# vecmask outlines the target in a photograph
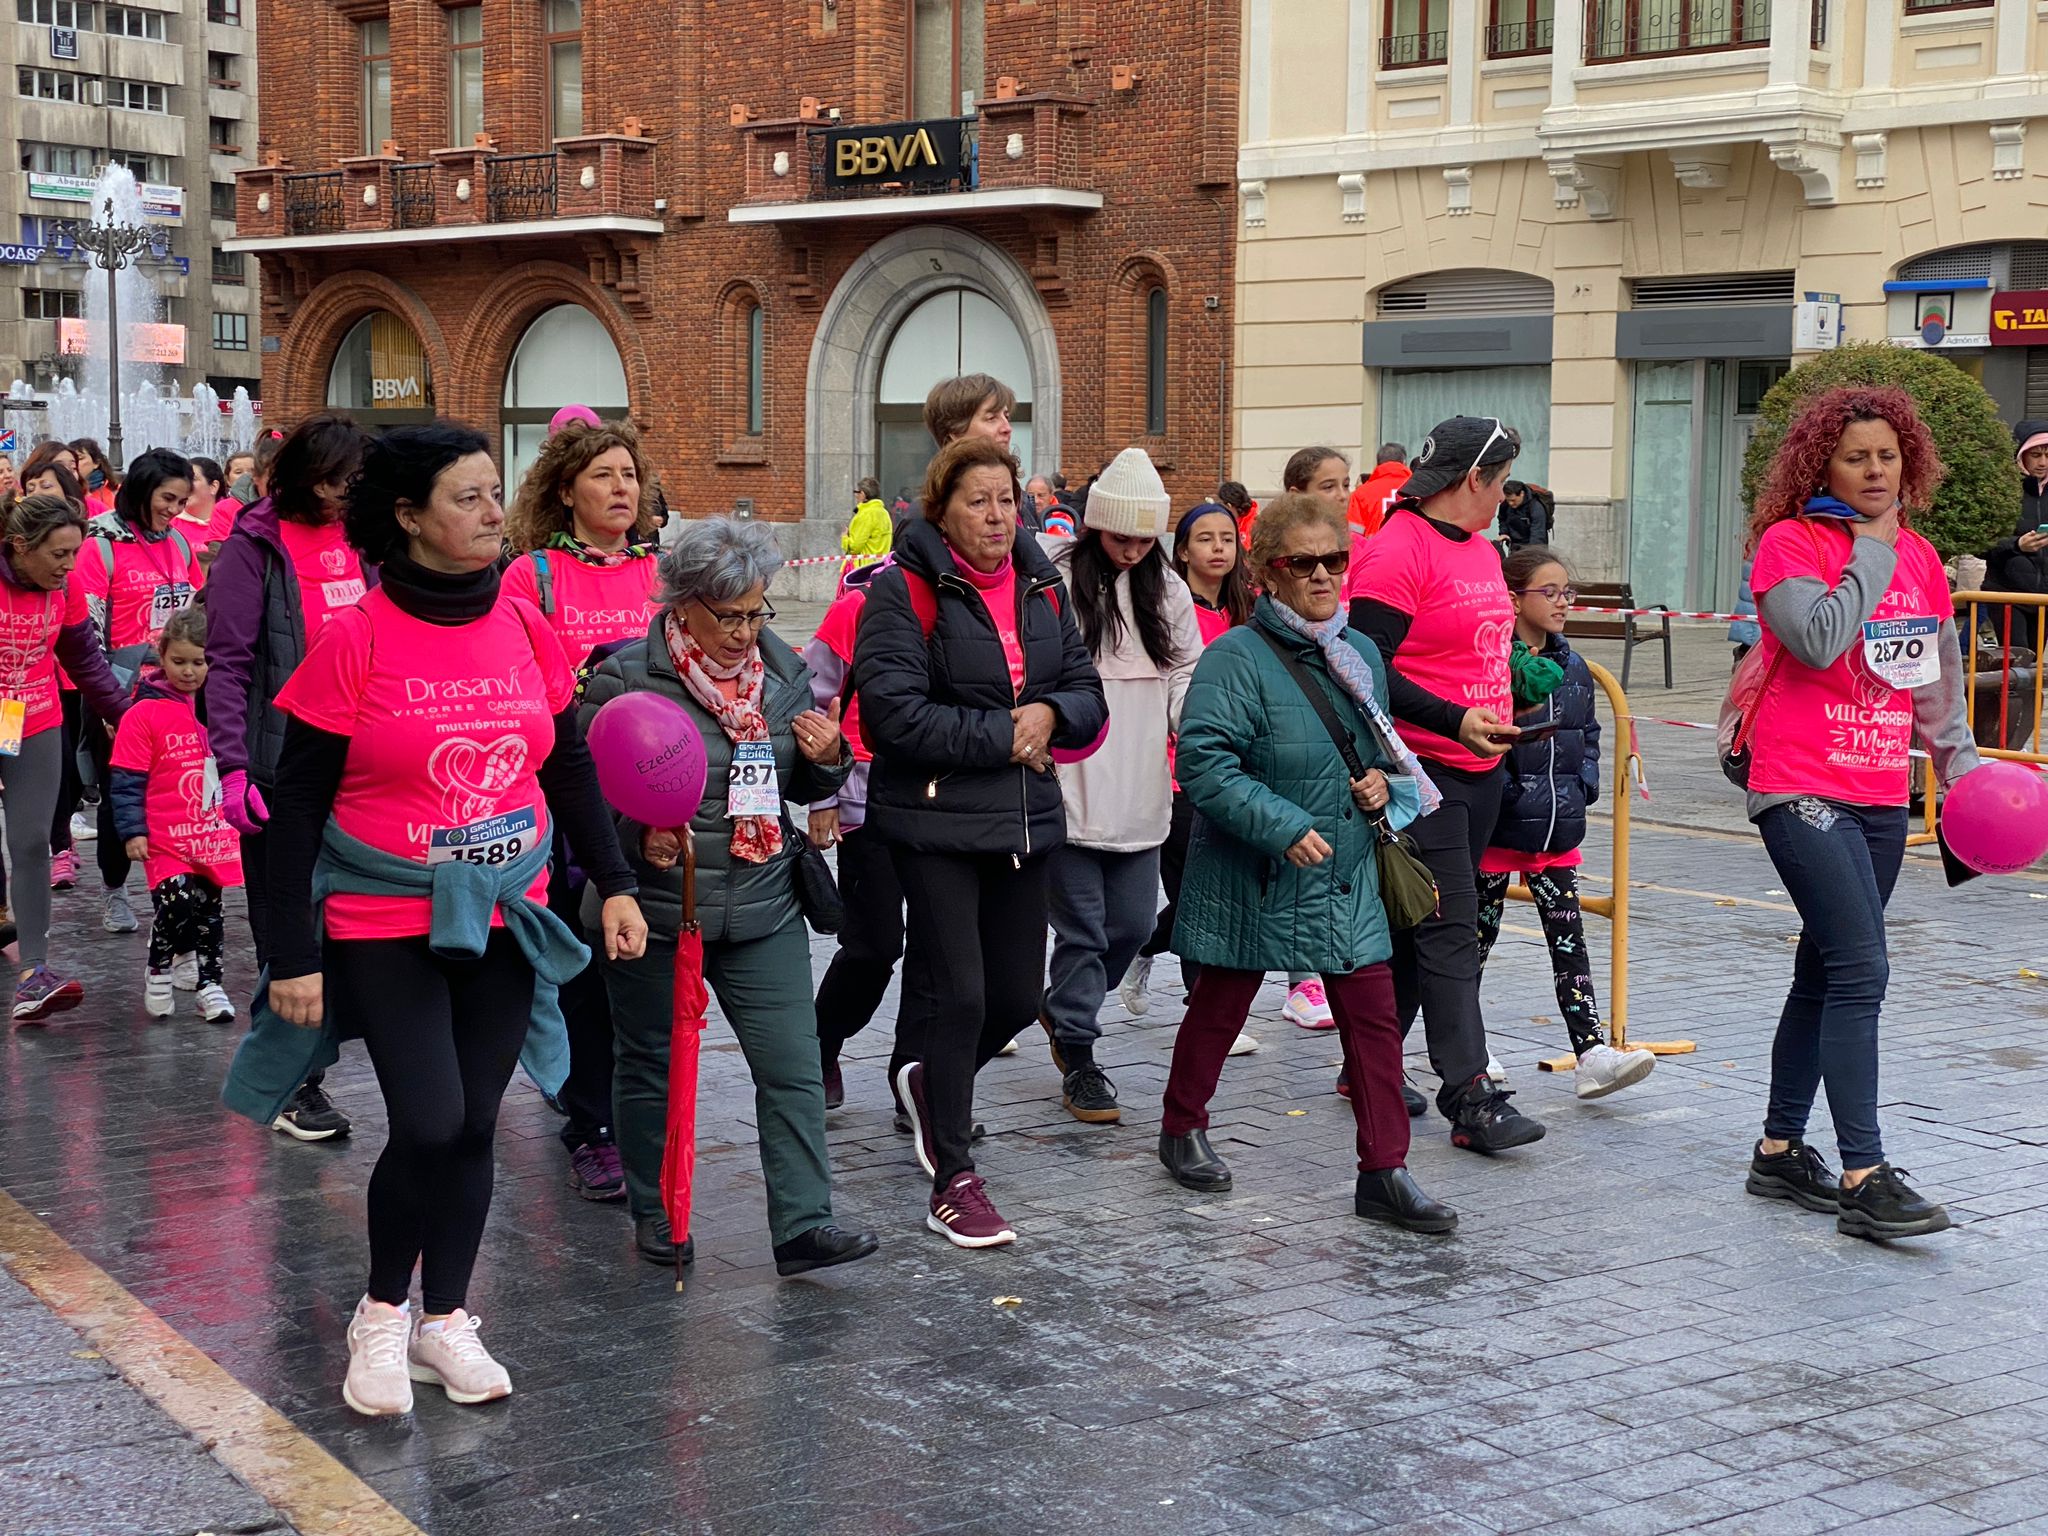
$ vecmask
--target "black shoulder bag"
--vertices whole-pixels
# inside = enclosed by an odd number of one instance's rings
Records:
[[[1369,814],[1378,842],[1378,866],[1381,898],[1391,927],[1398,930],[1412,928],[1436,912],[1440,897],[1434,876],[1420,856],[1411,837],[1392,828],[1384,810]],[[1263,627],[1257,632],[1273,650],[1315,712],[1341,756],[1351,780],[1362,779],[1368,771],[1326,691],[1288,647]]]

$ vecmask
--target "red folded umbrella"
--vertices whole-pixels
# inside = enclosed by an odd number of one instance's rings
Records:
[[[695,916],[694,842],[686,827],[679,834],[683,849],[682,915],[675,957],[666,1139],[660,1177],[660,1191],[676,1251],[676,1289],[683,1288],[683,1245],[688,1238],[695,1159],[695,1134],[700,1046],[709,1000],[704,981],[701,927]]]

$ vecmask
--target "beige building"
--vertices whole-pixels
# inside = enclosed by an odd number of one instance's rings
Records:
[[[1798,357],[1847,337],[1937,347],[1986,383],[2008,419],[2048,413],[2048,126],[2048,10],[2036,0],[1583,0],[1245,0],[1234,428],[1236,472],[1257,495],[1272,492],[1292,448],[1323,440],[1369,459],[1383,439],[1416,447],[1430,423],[1455,412],[1500,416],[1524,434],[1522,477],[1551,486],[1559,503],[1558,537],[1589,577],[1629,576],[1641,600],[1723,609],[1739,583],[1739,464],[1762,392]]]

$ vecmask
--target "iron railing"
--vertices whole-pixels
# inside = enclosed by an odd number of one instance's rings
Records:
[[[1767,47],[1771,28],[1769,0],[1660,0],[1588,0],[1586,58],[1589,63]]]
[[[551,151],[533,153],[490,156],[486,162],[486,202],[488,218],[493,223],[521,222],[555,217],[557,206],[557,155]]]
[[[309,235],[341,232],[344,224],[343,177],[341,171],[289,174],[283,178],[286,230],[290,235]]]
[[[1405,68],[1444,63],[1447,58],[1447,31],[1439,30],[1408,34],[1383,36],[1380,41],[1380,68],[1385,69]]]
[[[1498,23],[1488,27],[1486,37],[1487,57],[1494,58],[1547,54],[1553,50],[1553,18],[1542,17],[1529,20]]]
[[[436,220],[435,165],[431,162],[397,165],[392,168],[392,193],[394,226],[401,229],[432,227]]]
[[[834,183],[829,173],[829,137],[823,133],[814,133],[808,136],[809,156],[810,200],[842,200],[876,197],[905,197],[974,190],[978,184],[978,117],[967,117],[925,124],[929,132],[958,133],[959,173],[953,177],[897,181],[867,180],[851,183]]]
[[[1935,11],[1989,8],[1995,0],[1906,0],[1904,8],[1906,12],[1915,14]]]

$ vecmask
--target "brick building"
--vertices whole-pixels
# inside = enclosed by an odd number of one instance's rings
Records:
[[[265,415],[285,421],[328,403],[353,407],[371,424],[437,411],[471,421],[499,438],[511,478],[529,459],[554,408],[578,401],[641,423],[673,503],[695,513],[751,501],[761,516],[809,522],[788,549],[830,547],[861,475],[878,474],[888,495],[917,479],[930,449],[914,409],[931,382],[963,369],[995,372],[1018,389],[1017,446],[1028,470],[1086,471],[1131,441],[1152,450],[1181,504],[1213,490],[1223,466],[1232,306],[1239,22],[1234,0],[516,0],[446,8],[435,0],[267,0],[262,167],[239,176],[237,247],[260,260],[266,313]]]

